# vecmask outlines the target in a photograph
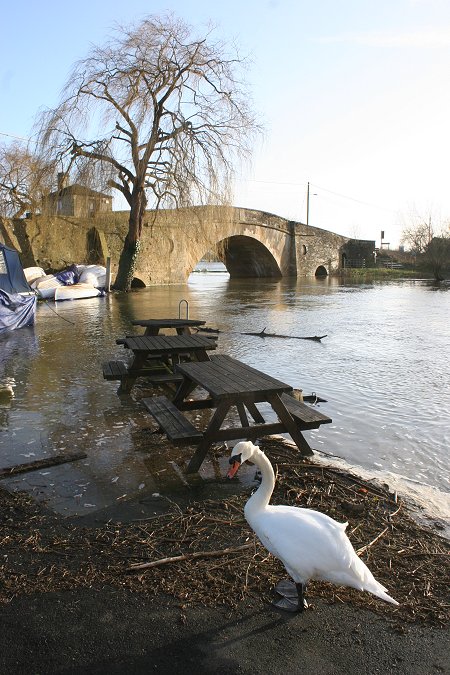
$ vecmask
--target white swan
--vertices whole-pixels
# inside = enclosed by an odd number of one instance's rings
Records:
[[[274,605],[290,611],[301,611],[308,606],[303,596],[307,582],[311,579],[322,580],[341,585],[346,585],[362,591],[367,591],[382,599],[396,605],[400,604],[389,596],[386,589],[376,580],[366,565],[357,555],[345,532],[348,523],[341,524],[324,514],[313,510],[284,505],[268,505],[275,485],[275,477],[271,463],[264,453],[250,441],[236,443],[230,458],[231,467],[227,475],[231,479],[242,463],[250,460],[259,467],[262,475],[261,485],[248,500],[244,510],[245,518],[264,546],[283,563],[288,573],[294,581],[295,585],[288,581],[279,583],[275,589],[283,597]]]

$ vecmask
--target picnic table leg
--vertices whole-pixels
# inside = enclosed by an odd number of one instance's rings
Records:
[[[241,423],[242,427],[248,427],[249,423],[247,415],[245,409],[244,405],[241,401],[241,403],[237,403],[236,405]]]
[[[218,431],[230,408],[230,404],[227,402],[220,402],[206,429],[204,433],[204,437],[198,446],[187,468],[187,474],[197,472],[204,460],[208,450],[214,441],[214,434]]]
[[[136,378],[129,378],[131,377],[124,375],[126,376],[122,376],[117,392],[118,395],[125,394],[129,394],[136,380]]]
[[[124,375],[120,381],[120,385],[117,392],[119,394],[129,394],[135,383],[138,375],[133,375],[131,371],[140,369],[144,364],[147,358],[146,354],[136,354],[128,367],[128,374]]]
[[[265,423],[265,419],[264,418],[254,403],[249,402],[245,404],[255,422],[260,423]]]
[[[180,383],[177,389],[173,398],[172,397],[172,401],[178,408],[178,404],[183,402],[186,398],[197,386],[197,384],[186,378]]]
[[[302,456],[312,456],[314,453],[310,446],[298,428],[296,423],[284,405],[279,395],[275,393],[268,397],[269,402],[276,413],[280,420],[285,426],[287,431],[299,449]]]

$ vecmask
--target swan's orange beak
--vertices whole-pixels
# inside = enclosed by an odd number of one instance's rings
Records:
[[[227,478],[231,479],[232,478],[234,477],[238,470],[240,466],[240,462],[237,459],[233,458],[230,460],[231,466],[227,474]]]

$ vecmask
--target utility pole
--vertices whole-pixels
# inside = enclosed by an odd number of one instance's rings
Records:
[[[309,218],[310,198],[310,184],[308,180],[307,187],[307,194],[306,213],[306,225],[309,226]],[[312,193],[312,196],[317,196],[317,193]]]
[[[310,188],[310,184],[308,180],[307,187],[307,194],[306,213],[306,225],[309,226],[309,208]]]

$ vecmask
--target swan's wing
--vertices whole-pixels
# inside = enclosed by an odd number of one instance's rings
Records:
[[[342,524],[319,512],[287,506],[269,506],[251,524],[264,546],[274,555],[281,560],[290,576],[297,582],[305,583],[310,579],[319,579],[350,586],[362,591],[368,591],[388,602],[399,604],[386,593],[387,589],[375,579],[368,567],[357,555],[345,532],[346,524]]]
[[[269,506],[249,522],[264,546],[274,555],[281,560],[294,580],[304,583],[311,578],[327,579],[327,572],[350,567],[352,555],[356,555],[345,533],[345,524],[338,523],[324,514],[296,507],[282,506]]]

